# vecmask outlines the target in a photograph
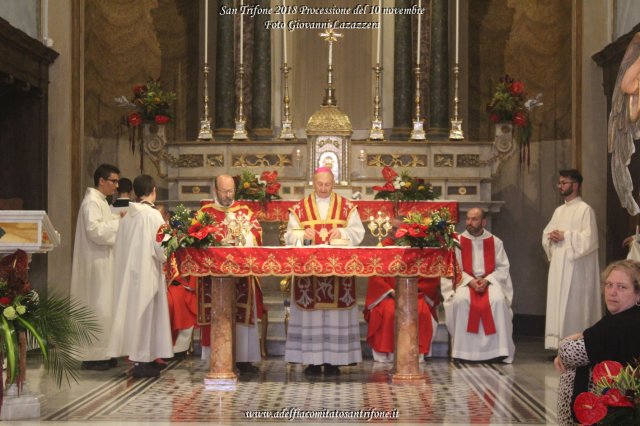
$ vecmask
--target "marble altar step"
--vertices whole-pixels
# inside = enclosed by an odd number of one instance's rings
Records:
[[[284,356],[286,338],[284,320],[285,316],[284,295],[278,291],[278,293],[265,292],[264,302],[269,312],[269,323],[267,335],[267,351],[270,356]],[[440,305],[438,314],[439,322],[432,348],[432,357],[448,357],[449,347],[449,335],[444,322],[444,311]],[[360,332],[363,357],[372,358],[371,350],[366,341],[367,325],[362,314],[364,307],[364,296],[358,296],[358,310],[360,313]]]

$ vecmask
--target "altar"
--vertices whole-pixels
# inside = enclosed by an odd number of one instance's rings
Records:
[[[238,380],[234,371],[233,344],[235,301],[235,278],[249,276],[355,276],[359,277],[382,276],[395,276],[397,281],[397,288],[395,368],[391,380],[395,382],[421,380],[418,363],[418,334],[417,311],[417,277],[455,276],[459,273],[453,250],[433,248],[422,249],[406,247],[337,247],[322,245],[309,247],[214,247],[206,249],[185,248],[176,253],[178,267],[182,275],[196,276],[200,280],[211,280],[211,369],[203,381],[208,389],[225,389],[233,386]]]

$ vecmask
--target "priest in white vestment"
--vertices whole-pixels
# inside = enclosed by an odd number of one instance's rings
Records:
[[[105,370],[116,366],[116,361],[110,359],[106,354],[111,325],[113,318],[113,274],[114,266],[113,249],[120,220],[120,216],[112,213],[106,199],[110,195],[117,194],[120,169],[112,165],[102,163],[94,173],[94,188],[87,188],[78,215],[75,236],[70,295],[92,311],[101,326],[102,330],[90,347],[81,348],[78,357],[82,362],[81,368],[93,370]]]
[[[545,349],[557,350],[559,341],[565,337],[582,331],[601,319],[602,313],[598,256],[598,233],[594,211],[579,195],[583,177],[576,169],[560,171],[558,185],[560,195],[564,197],[564,204],[556,209],[550,221],[543,231],[542,244],[550,263],[548,279],[545,337]]]
[[[486,214],[481,208],[472,208],[467,212],[466,229],[460,236],[460,248],[455,251],[462,273],[461,280],[454,292],[452,279],[442,278],[442,290],[444,301],[446,324],[452,339],[451,357],[459,359],[473,361],[485,361],[500,358],[504,362],[509,363],[513,362],[515,347],[512,336],[513,331],[511,306],[513,295],[513,288],[509,270],[510,266],[502,241],[486,230]]]
[[[311,375],[320,375],[324,366],[324,375],[335,375],[340,374],[339,366],[362,362],[359,326],[359,314],[355,297],[355,278],[319,277],[303,277],[292,281],[292,296],[285,352],[285,362],[308,364],[304,373]],[[343,197],[333,193],[334,177],[329,167],[316,168],[313,179],[314,193],[302,200],[291,209],[285,239],[286,244],[294,244],[296,236],[294,230],[304,228],[304,238],[306,242],[314,244],[328,244],[333,240],[340,239],[349,245],[358,245],[363,240],[365,232],[356,207]],[[320,289],[332,289],[327,292]]]
[[[134,179],[134,190],[139,202],[130,202],[127,214],[121,221],[115,244],[114,316],[107,355],[112,357],[127,356],[134,364],[132,371],[133,377],[158,377],[163,364],[154,362],[157,358],[173,358],[173,347],[167,298],[167,291],[162,267],[166,259],[163,247],[156,239],[158,230],[164,222],[161,213],[154,208],[156,189],[153,178],[148,175],[140,175]]]

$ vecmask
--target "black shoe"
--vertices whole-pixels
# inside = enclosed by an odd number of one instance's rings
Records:
[[[241,372],[246,373],[255,373],[259,371],[258,367],[253,365],[249,362],[237,362],[236,365],[237,369]]]
[[[305,367],[304,374],[312,376],[317,376],[321,375],[322,371],[322,366],[320,365],[316,365],[310,364],[306,368]]]
[[[163,363],[155,361],[153,361],[149,363],[150,365],[160,371],[161,371],[167,368],[168,367],[168,363]]]
[[[153,362],[149,363],[134,363],[134,366],[132,370],[132,377],[137,378],[153,377],[155,378],[160,377],[160,373],[159,369],[153,366]]]
[[[187,358],[187,351],[181,351],[183,352],[178,352],[174,353],[174,355],[173,359],[183,359]],[[167,360],[168,362],[168,359]]]
[[[110,360],[108,360],[108,365],[109,363],[110,368],[114,368],[117,367],[118,363],[117,358],[110,358]]]
[[[111,362],[107,360],[105,361],[83,361],[81,364],[81,369],[86,370],[101,371],[105,371],[111,368],[110,363]]]
[[[324,364],[324,375],[327,376],[336,376],[340,375],[340,371],[339,367],[334,365],[328,364]]]

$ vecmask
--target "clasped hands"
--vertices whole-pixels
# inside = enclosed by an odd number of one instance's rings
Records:
[[[549,233],[548,237],[549,241],[556,243],[564,240],[564,231],[558,230],[553,230],[553,231]]]
[[[478,293],[484,293],[490,283],[489,281],[481,277],[480,277],[472,279],[469,283],[469,286],[473,289]]]

